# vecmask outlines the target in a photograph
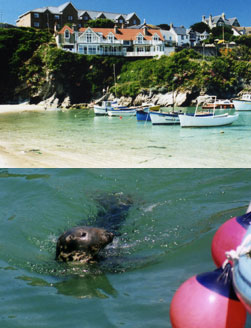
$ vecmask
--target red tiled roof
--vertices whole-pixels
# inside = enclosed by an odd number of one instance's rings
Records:
[[[136,40],[138,34],[141,33],[143,36],[145,40],[152,40],[153,36],[156,34],[159,36],[160,40],[164,40],[160,30],[156,29],[147,29],[147,33],[148,34],[144,35],[144,29],[136,29],[122,28],[118,28],[117,31],[119,33],[115,33],[115,29],[113,28],[92,28],[90,29],[96,33],[102,33],[104,38],[108,37],[109,33],[113,33],[116,39],[119,40]],[[64,33],[66,28],[73,34],[73,30],[67,26],[65,26],[60,30],[59,34],[63,34]],[[80,33],[84,33],[88,28],[80,28],[79,31]]]
[[[57,33],[61,34],[65,34],[64,33],[67,28],[72,35],[74,32],[74,30],[68,26],[66,25]]]

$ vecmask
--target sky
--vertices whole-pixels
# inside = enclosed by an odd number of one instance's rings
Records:
[[[213,15],[219,15],[224,12],[227,18],[237,17],[241,26],[251,26],[251,0],[201,0],[128,0],[124,1],[118,0],[73,0],[72,3],[77,9],[105,11],[110,12],[127,14],[135,11],[143,23],[144,18],[148,24],[168,24],[173,23],[175,27],[183,25],[188,28],[193,24],[201,21],[203,14],[207,17],[211,14]],[[49,6],[58,6],[66,2],[65,0],[0,0],[0,21],[12,24],[15,24],[18,16],[30,10],[37,8]]]

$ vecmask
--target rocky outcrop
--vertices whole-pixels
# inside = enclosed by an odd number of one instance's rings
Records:
[[[176,106],[176,107],[189,106],[194,99],[198,96],[198,92],[193,92],[189,90],[187,91],[178,91],[176,90],[175,92],[159,93],[151,93],[153,92],[145,93],[140,93],[134,100],[130,97],[121,97],[121,98],[117,100],[120,105],[129,106],[133,105],[138,106],[142,105],[144,103],[152,103],[156,105],[159,105],[163,107]],[[112,94],[109,98],[109,100],[114,100],[114,98]]]

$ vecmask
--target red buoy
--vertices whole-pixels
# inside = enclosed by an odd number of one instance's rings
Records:
[[[237,248],[241,244],[244,237],[247,231],[247,230],[251,223],[251,212],[239,217],[235,217],[227,221],[222,225],[220,227],[216,232],[213,239],[211,249],[213,259],[217,267],[221,267],[226,259],[226,252]]]
[[[232,274],[230,265],[229,263],[224,271],[220,268],[212,272],[205,273],[192,277],[182,284],[175,294],[172,300],[170,310],[170,317],[173,328],[228,328],[242,328],[245,326],[246,316],[246,310],[235,294],[232,284]]]

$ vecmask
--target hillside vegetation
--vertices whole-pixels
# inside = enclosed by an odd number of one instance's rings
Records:
[[[199,54],[192,50],[185,49],[168,57],[164,56],[159,59],[130,59],[118,57],[85,56],[63,51],[57,48],[53,37],[50,33],[29,28],[20,29],[0,29],[0,55],[1,59],[0,66],[1,71],[0,80],[0,103],[27,99],[33,102],[38,102],[54,95],[62,102],[65,97],[69,97],[72,103],[87,102],[102,95],[102,90],[110,87],[115,94],[113,71],[114,64],[116,66],[117,80],[116,90],[117,96],[129,96],[134,97],[141,92],[159,92],[164,93],[173,89],[201,91],[215,93],[222,96],[236,93],[251,82],[251,49],[250,44],[251,37],[244,37],[239,39],[239,46],[232,50],[222,50],[220,56],[203,59]]]

